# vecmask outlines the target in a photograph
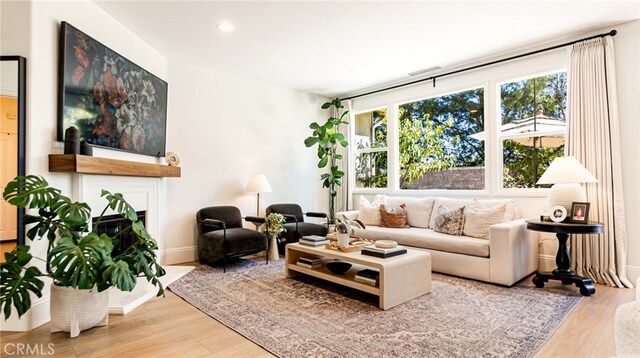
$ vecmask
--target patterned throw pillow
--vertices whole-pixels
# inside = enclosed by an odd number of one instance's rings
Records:
[[[358,218],[361,222],[367,226],[373,225],[374,226],[381,226],[381,219],[380,208],[381,204],[385,204],[384,196],[377,196],[373,202],[369,202],[364,196],[360,196],[359,203],[359,211]]]
[[[380,207],[381,221],[383,227],[398,228],[408,228],[409,226],[407,223],[407,213],[406,209],[405,204],[401,204],[401,205],[393,209],[386,205],[382,204]]]
[[[442,205],[438,207],[438,215],[435,220],[435,225],[433,231],[439,232],[451,235],[459,236],[463,234],[464,220],[464,207],[457,208],[450,211],[446,207]]]

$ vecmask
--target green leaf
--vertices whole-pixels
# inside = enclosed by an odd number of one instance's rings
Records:
[[[328,162],[329,157],[328,156],[324,156],[319,162],[318,164],[318,168],[322,168],[326,166]]]
[[[116,212],[133,222],[137,220],[137,214],[133,207],[129,204],[126,201],[120,193],[111,194],[108,190],[102,190],[101,197],[105,197],[107,199],[109,208],[116,211]]]
[[[327,102],[323,104],[321,108],[323,109],[327,109],[331,107],[332,103],[331,102]]]
[[[120,260],[110,265],[103,273],[102,276],[104,280],[109,282],[112,285],[123,291],[131,291],[135,288],[136,282],[136,277],[131,271],[127,262]]]
[[[30,175],[28,176],[19,176],[7,184],[3,193],[3,197],[6,201],[15,206],[32,209],[47,208],[57,201],[60,194],[60,190],[49,187],[48,183],[43,177],[39,176]]]
[[[304,143],[306,147],[310,147],[319,142],[319,138],[315,137],[309,137],[305,139]]]
[[[32,266],[25,270],[23,266],[16,262],[5,262],[0,264],[0,305],[7,320],[11,314],[11,307],[14,306],[20,318],[31,306],[30,291],[38,297],[42,297],[43,282],[39,277],[43,275],[38,268]]]
[[[60,281],[61,285],[82,289],[91,289],[96,283],[100,282],[100,278],[99,271],[102,266],[104,258],[111,252],[106,251],[111,241],[105,242],[106,235],[101,237],[94,233],[90,233],[80,239],[77,245],[71,237],[63,237],[58,240],[57,245],[50,251],[51,268],[54,278]]]
[[[51,208],[60,218],[64,223],[72,227],[84,227],[85,229],[91,217],[91,208],[85,203],[73,202],[68,198],[64,196],[60,196],[58,201]]]
[[[309,127],[310,129],[314,129],[314,130],[319,128],[320,127],[318,123],[314,122],[310,124]]]

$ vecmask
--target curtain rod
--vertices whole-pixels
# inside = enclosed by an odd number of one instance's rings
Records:
[[[452,71],[422,79],[409,82],[388,87],[360,94],[343,98],[341,98],[341,101],[353,99],[390,90],[428,81],[432,81],[435,88],[436,83],[436,79],[447,76],[480,68],[524,57],[533,55],[544,52],[549,51],[568,46],[581,42],[597,38],[600,38],[608,36],[615,36],[617,33],[616,29],[609,32],[600,34],[576,40],[553,46],[513,56],[489,62]]]

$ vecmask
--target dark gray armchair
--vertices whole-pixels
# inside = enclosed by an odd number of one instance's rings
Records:
[[[286,221],[284,225],[286,231],[282,233],[282,237],[287,239],[286,241],[278,244],[279,253],[284,254],[284,246],[288,243],[298,242],[302,236],[314,235],[325,236],[327,235],[329,226],[329,220],[327,214],[316,212],[308,212],[304,213],[299,205],[290,203],[286,203],[284,204],[272,204],[266,208],[266,213],[267,217],[271,213],[277,213],[281,214],[285,217]],[[326,218],[326,224],[320,224],[305,222],[304,217]]]
[[[199,261],[204,264],[209,264],[222,260],[223,264],[223,271],[226,272],[227,259],[256,253],[267,249],[267,236],[263,233],[255,230],[242,228],[242,218],[239,208],[232,206],[215,206],[201,209],[197,212],[196,217],[198,232],[197,242]],[[248,216],[243,219],[254,223],[264,223],[266,220],[262,218]]]

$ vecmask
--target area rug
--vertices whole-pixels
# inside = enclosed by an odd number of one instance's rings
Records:
[[[531,357],[543,345],[582,298],[578,295],[526,287],[502,287],[434,273],[432,292],[386,311],[377,308],[377,297],[310,277],[285,279],[283,259],[266,265],[263,261],[244,260],[230,267],[224,275],[221,268],[201,266],[170,285],[170,290],[210,316],[279,357]]]

